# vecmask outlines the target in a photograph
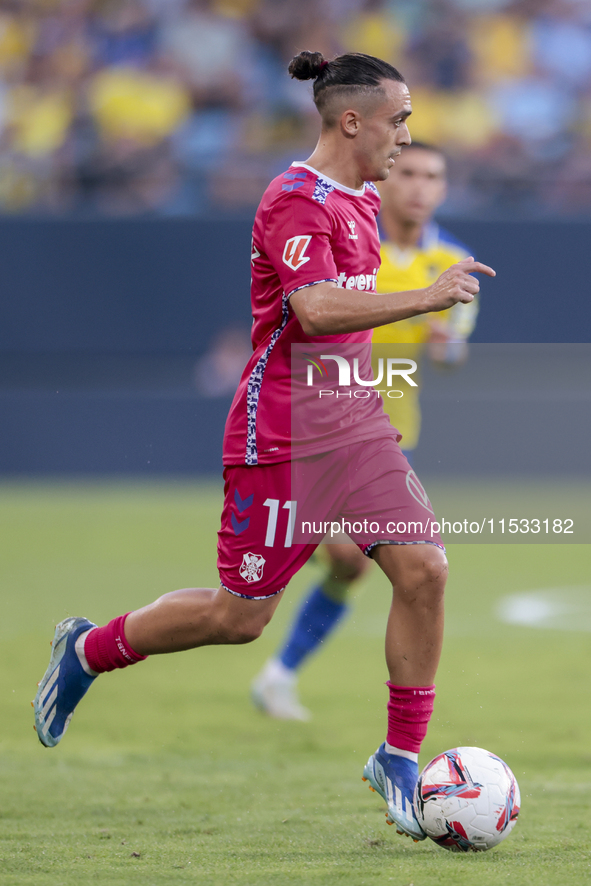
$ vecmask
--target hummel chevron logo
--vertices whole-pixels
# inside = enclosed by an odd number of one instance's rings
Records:
[[[235,488],[234,497],[234,501],[239,513],[241,514],[252,505],[254,497],[253,493],[243,499],[241,497],[239,491]],[[250,521],[250,517],[247,517],[240,522],[234,513],[231,513],[231,521],[234,532],[235,535],[239,535],[248,528]]]
[[[301,178],[305,180],[307,176],[305,172],[301,173],[284,173],[283,178],[289,181],[293,182],[293,184],[286,184],[282,185],[282,191],[290,192],[297,189],[301,187],[305,184],[305,181],[301,181]],[[300,179],[300,181],[293,181],[297,179]]]
[[[242,513],[253,504],[253,494],[250,495],[243,499],[241,497],[238,490],[235,488],[234,500],[238,509],[239,513]]]
[[[235,535],[239,535],[248,528],[250,521],[250,517],[245,518],[241,523],[238,519],[233,512],[231,515],[231,521],[234,532]]]

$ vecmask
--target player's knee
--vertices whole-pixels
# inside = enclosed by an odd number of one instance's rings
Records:
[[[365,574],[370,565],[369,561],[364,555],[360,553],[360,557],[353,560],[343,562],[339,564],[339,568],[335,570],[336,576],[338,578],[352,582],[361,579]]]
[[[414,605],[429,611],[442,605],[448,572],[448,565],[444,552],[437,548],[433,548],[422,560],[420,564],[416,569],[408,586],[409,590],[408,598]]]
[[[448,572],[447,560],[443,551],[434,545],[418,545],[403,548],[399,548],[399,558],[395,572],[393,584],[395,592],[402,591],[409,604],[430,608],[441,603],[444,593]]]
[[[234,618],[222,617],[219,621],[219,636],[223,638],[224,643],[235,645],[241,645],[251,643],[260,637],[269,619],[269,618],[254,611],[251,617],[246,617]]]
[[[241,645],[251,643],[260,637],[264,629],[264,624],[256,622],[245,624],[233,625],[229,632],[229,642],[236,645]]]
[[[331,576],[338,580],[352,582],[362,577],[370,566],[369,559],[356,546],[350,545],[345,546],[343,545],[337,556],[332,558],[331,569]]]
[[[434,590],[439,589],[442,595],[443,593],[448,573],[448,564],[447,559],[443,551],[439,548],[432,545],[428,545],[429,550],[424,557],[421,566],[421,570],[422,584],[426,585]]]

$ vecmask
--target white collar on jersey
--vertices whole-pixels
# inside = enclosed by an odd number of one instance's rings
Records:
[[[363,196],[365,191],[365,182],[362,188],[358,190],[347,187],[321,173],[317,170],[303,162],[296,162],[291,163],[291,166],[302,167],[310,171],[331,185],[336,189],[354,196]]]

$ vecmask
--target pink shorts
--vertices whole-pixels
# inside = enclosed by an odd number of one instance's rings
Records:
[[[288,462],[258,466],[235,465],[224,468],[225,498],[218,540],[218,567],[222,586],[235,595],[261,600],[282,591],[292,577],[307,561],[323,539],[329,542],[333,534],[340,542],[344,531],[368,557],[378,544],[433,544],[444,549],[433,510],[425,491],[393,436],[347,446],[322,454]]]

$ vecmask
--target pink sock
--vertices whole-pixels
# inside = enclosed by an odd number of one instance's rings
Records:
[[[84,651],[89,668],[98,673],[102,673],[134,664],[147,658],[147,656],[140,655],[133,650],[126,639],[124,631],[125,621],[130,612],[111,620],[106,626],[93,629],[89,632],[84,643]]]
[[[422,741],[425,737],[429,721],[432,714],[435,696],[435,686],[425,687],[401,687],[388,682],[390,696],[387,707],[388,713],[388,724],[387,743],[403,750],[415,753],[419,753]]]

